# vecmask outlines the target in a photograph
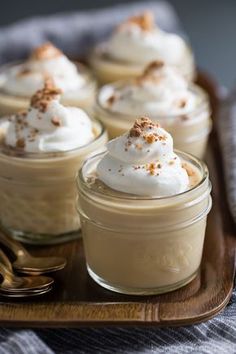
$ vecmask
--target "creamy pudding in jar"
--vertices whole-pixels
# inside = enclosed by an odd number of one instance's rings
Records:
[[[152,61],[157,60],[163,61],[169,65],[175,67],[187,80],[192,81],[195,76],[195,66],[193,54],[191,49],[179,35],[165,32],[155,25],[153,14],[149,10],[137,16],[133,16],[117,27],[106,42],[97,46],[91,55],[90,62],[97,78],[102,83],[107,83],[126,78],[136,77],[141,74],[145,66]]]
[[[54,80],[56,86],[63,91],[61,98],[63,105],[76,106],[88,110],[93,103],[96,87],[95,81],[89,71],[81,64],[75,63],[71,61],[57,48],[50,43],[46,43],[34,50],[26,61],[19,63],[14,63],[3,66],[0,70],[0,116],[16,113],[21,110],[28,108],[31,96],[38,90],[43,88],[45,78],[50,77]]]
[[[182,152],[173,150],[173,140],[170,134],[148,118],[144,117],[135,122],[131,130],[107,144],[107,151],[94,156],[87,160],[82,167],[77,180],[79,195],[78,210],[80,215],[88,272],[97,283],[106,288],[121,293],[139,295],[164,293],[179,288],[190,282],[197,274],[201,262],[207,217],[211,207],[211,199],[210,194],[211,186],[206,165],[195,157]]]
[[[172,135],[174,139],[176,148],[193,154],[202,158],[204,155],[209,134],[211,130],[211,111],[208,97],[205,91],[197,85],[188,82],[176,69],[169,66],[160,61],[154,61],[148,65],[143,74],[134,79],[119,81],[115,83],[105,85],[100,90],[98,94],[94,110],[95,116],[103,122],[106,127],[111,138],[117,137],[127,131],[132,125],[136,117],[140,114],[146,114],[154,120],[160,122],[161,126],[168,130]]]
[[[1,196],[0,211],[0,222],[7,231],[13,237],[25,242],[38,244],[57,243],[77,237],[80,226],[80,222],[76,208],[76,188],[75,179],[78,169],[89,155],[102,149],[107,140],[107,136],[100,122],[90,120],[89,116],[81,108],[65,107],[59,102],[61,91],[48,80],[43,89],[36,92],[31,99],[30,106],[27,111],[2,119],[0,126],[0,192]]]

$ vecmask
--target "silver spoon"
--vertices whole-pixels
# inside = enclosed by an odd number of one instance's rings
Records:
[[[1,291],[0,290],[0,295],[5,297],[16,298],[22,298],[36,296],[45,294],[52,290],[52,287],[50,286],[41,290],[30,291],[24,292],[13,292],[5,291],[7,292]]]
[[[66,259],[63,257],[52,257],[54,256],[46,257],[35,257],[30,254],[18,241],[14,240],[9,236],[7,236],[5,232],[1,228],[0,233],[0,242],[12,251],[16,258],[16,260],[13,264],[13,268],[19,272],[23,273],[28,274],[36,275],[60,270],[64,268],[66,264]]]

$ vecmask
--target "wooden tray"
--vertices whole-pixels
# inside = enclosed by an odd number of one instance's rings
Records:
[[[94,325],[156,325],[160,326],[175,325],[185,325],[207,320],[215,315],[226,306],[230,298],[233,287],[235,260],[235,230],[226,204],[224,184],[217,133],[213,129],[207,154],[207,161],[210,171],[211,180],[213,184],[213,207],[209,216],[203,258],[200,271],[196,279],[184,288],[164,295],[145,297],[138,297],[121,295],[107,291],[95,284],[86,271],[82,241],[76,241],[57,246],[30,249],[35,255],[54,254],[67,256],[68,262],[66,269],[56,274],[56,285],[53,292],[40,298],[26,301],[9,301],[2,298],[0,304],[0,326],[49,327],[70,327]],[[206,76],[200,75],[199,82],[209,91],[214,109],[214,116],[217,117],[217,105],[216,88]]]

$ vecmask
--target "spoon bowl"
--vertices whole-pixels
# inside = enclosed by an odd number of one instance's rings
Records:
[[[36,296],[42,295],[47,293],[52,290],[52,288],[51,286],[47,286],[49,287],[38,290],[23,292],[13,292],[1,290],[0,293],[1,296],[13,298],[22,298]]]
[[[36,277],[24,276],[20,277],[14,274],[13,271],[12,266],[8,258],[1,249],[0,251],[0,274],[2,278],[0,285],[0,292],[15,293],[23,293],[37,291],[35,292],[42,291],[48,288],[52,285],[54,281],[52,278],[44,276],[34,276]]]
[[[20,277],[16,276],[9,272],[5,272],[4,279],[2,283],[0,285],[0,289],[1,291],[14,292],[31,291],[36,290],[41,290],[48,287],[53,284],[54,280],[52,278],[43,276],[31,277]],[[1,264],[0,266],[0,273],[1,271]]]
[[[19,272],[26,274],[31,274],[36,275],[51,272],[57,271],[63,269],[66,265],[66,259],[63,257],[56,257],[52,256],[48,257],[33,257],[18,241],[14,240],[9,236],[7,234],[5,230],[1,229],[0,232],[0,242],[10,250],[12,251],[16,258],[15,262],[13,264],[13,268]]]
[[[57,271],[62,269],[64,268],[66,264],[66,260],[62,257],[32,257],[31,255],[27,254],[27,255],[23,257],[19,256],[15,262],[13,262],[13,268],[17,271],[21,273],[30,274],[37,275],[35,274],[40,274]]]

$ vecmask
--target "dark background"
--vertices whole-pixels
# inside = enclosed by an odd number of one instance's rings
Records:
[[[168,0],[175,8],[183,24],[183,26],[189,37],[195,52],[198,64],[213,74],[222,83],[228,86],[232,86],[236,79],[236,5],[236,0]],[[97,8],[119,3],[133,2],[134,1],[114,0],[44,0],[39,1],[35,0],[1,0],[0,7],[0,26],[6,25],[26,17],[65,11],[83,10],[90,8]]]

